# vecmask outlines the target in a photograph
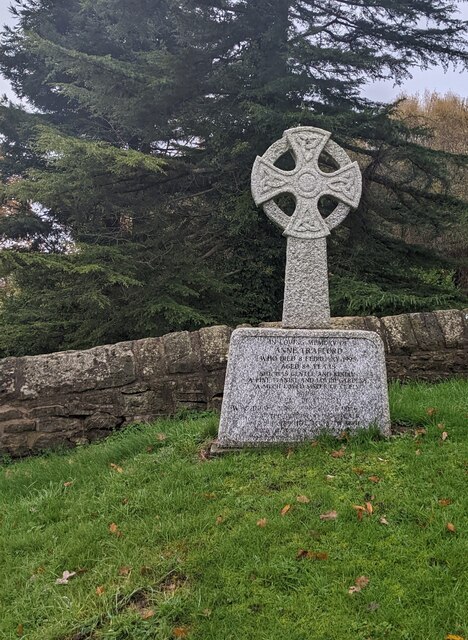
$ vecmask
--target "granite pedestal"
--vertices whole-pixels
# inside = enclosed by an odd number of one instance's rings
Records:
[[[390,434],[390,424],[384,349],[380,337],[374,332],[342,330],[261,329],[237,329],[231,339],[219,434],[215,452],[237,448],[299,442],[312,440],[323,432],[338,436],[344,431],[352,432],[376,426],[385,436]]]

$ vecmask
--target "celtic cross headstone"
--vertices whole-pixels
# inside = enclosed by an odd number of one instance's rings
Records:
[[[255,201],[282,230],[287,239],[287,258],[282,328],[242,328],[234,330],[231,340],[218,440],[211,450],[217,453],[247,446],[298,442],[314,438],[323,431],[336,435],[375,425],[386,435],[390,429],[384,348],[379,335],[371,331],[333,330],[330,325],[326,240],[332,229],[342,222],[351,209],[358,206],[361,194],[361,175],[357,162],[352,162],[344,150],[330,140],[331,133],[313,127],[299,127],[288,131],[255,161],[252,174],[252,192]],[[294,213],[288,216],[274,200],[283,193],[292,194],[296,204]],[[319,201],[325,195],[339,201],[335,209],[325,220],[319,212]],[[287,172],[274,164],[289,150],[295,161],[295,168]],[[335,162],[334,171],[325,172],[318,166],[323,151]]]
[[[351,209],[358,206],[361,195],[361,175],[358,164],[351,161],[345,151],[330,139],[331,133],[312,127],[300,127],[285,131],[283,137],[269,148],[262,157],[257,157],[252,172],[252,194],[257,205],[262,205],[267,216],[280,227],[287,238],[287,256],[282,326],[289,328],[315,328],[328,327],[330,323],[326,238],[334,228],[342,222]],[[283,193],[290,193],[296,201],[296,207],[292,216],[287,216],[273,200]],[[319,211],[319,199],[327,194],[340,202],[331,214],[324,220]],[[319,168],[319,157],[324,150],[336,162],[338,169],[330,173],[324,172]],[[295,168],[289,172],[275,166],[275,162],[289,150],[295,161]]]

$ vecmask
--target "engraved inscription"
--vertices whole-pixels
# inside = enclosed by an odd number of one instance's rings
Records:
[[[251,333],[242,337],[238,345],[234,340],[231,357],[235,366],[229,373],[223,408],[224,417],[229,416],[229,439],[237,443],[276,442],[295,442],[312,438],[322,431],[338,434],[347,429],[352,430],[372,425],[385,426],[387,421],[385,397],[386,390],[382,384],[381,352],[375,341],[362,337],[329,336],[307,337],[303,335],[281,336],[264,333],[257,335]]]

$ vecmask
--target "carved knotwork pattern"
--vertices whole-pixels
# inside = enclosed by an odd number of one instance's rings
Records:
[[[352,162],[342,149],[330,141],[330,133],[317,128],[307,127],[300,127],[285,131],[282,140],[272,145],[262,157],[257,157],[252,171],[252,192],[257,205],[263,204],[266,212],[284,231],[284,235],[302,238],[317,238],[327,236],[331,229],[342,221],[352,207],[358,207],[361,194],[361,175],[357,162]],[[291,193],[296,200],[296,209],[291,217],[285,215],[273,201],[282,193]],[[319,199],[325,195],[331,196],[340,202],[334,213],[325,220],[321,216],[318,207]],[[325,149],[341,168],[331,173],[323,173],[319,167],[319,156]],[[296,162],[295,168],[291,171],[283,171],[273,164],[286,150],[290,150]]]

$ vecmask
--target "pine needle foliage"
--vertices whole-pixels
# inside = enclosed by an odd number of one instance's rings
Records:
[[[6,102],[0,108],[2,198],[22,201],[26,215],[11,214],[0,218],[0,275],[8,284],[0,298],[1,354],[32,353],[142,337],[219,322],[254,322],[278,318],[282,307],[285,241],[253,204],[249,191],[251,163],[290,126],[305,125],[323,127],[360,162],[364,179],[363,203],[330,240],[330,277],[334,313],[389,313],[463,304],[463,298],[454,283],[455,261],[407,242],[394,231],[403,225],[444,229],[457,222],[467,209],[458,196],[450,191],[450,165],[463,162],[462,157],[419,145],[416,125],[394,117],[394,107],[369,102],[359,94],[366,80],[405,77],[411,65],[464,62],[464,26],[447,0],[355,0],[204,0],[175,2],[171,0],[14,0],[12,9],[18,18],[17,27],[4,29],[0,47],[0,70],[34,109],[27,111]],[[48,232],[60,236],[47,244]]]

